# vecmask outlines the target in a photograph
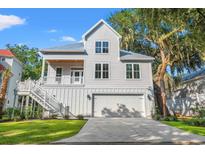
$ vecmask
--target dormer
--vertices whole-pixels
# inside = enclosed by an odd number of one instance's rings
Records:
[[[98,22],[87,31],[82,37],[86,51],[91,55],[93,54],[98,55],[102,54],[105,55],[110,55],[119,57],[121,35],[117,32],[107,23],[103,20],[102,19]]]

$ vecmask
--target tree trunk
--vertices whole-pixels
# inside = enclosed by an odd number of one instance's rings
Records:
[[[2,85],[0,93],[0,119],[2,119],[3,112],[3,108],[5,101],[6,94],[7,90],[8,83],[11,76],[11,74],[10,70],[5,70],[5,72],[3,78]]]
[[[160,89],[160,93],[162,106],[163,116],[166,116],[167,115],[166,108],[166,96],[165,85],[164,76],[166,72],[166,66],[168,66],[164,63],[163,63],[161,68],[159,76],[158,85]]]
[[[166,108],[166,98],[165,83],[164,78],[166,71],[167,63],[167,59],[166,57],[163,48],[164,50],[164,45],[162,41],[160,47],[160,52],[162,63],[158,73],[157,86],[158,84],[160,97],[161,98],[160,101],[161,101],[160,104],[161,102],[163,116],[166,116],[167,115]]]

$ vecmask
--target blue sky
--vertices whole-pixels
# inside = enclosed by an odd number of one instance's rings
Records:
[[[31,47],[43,48],[48,47],[65,44],[72,43],[76,41],[80,41],[83,33],[85,32],[99,20],[102,19],[106,20],[111,14],[121,9],[0,9],[0,48],[5,48],[5,44],[25,44]]]

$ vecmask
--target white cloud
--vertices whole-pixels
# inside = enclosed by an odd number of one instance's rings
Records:
[[[0,14],[0,31],[5,29],[8,28],[9,28],[16,25],[20,25],[24,24],[26,20],[17,16],[13,15],[4,15]]]
[[[54,33],[58,31],[57,29],[50,29],[46,32],[50,33]]]
[[[71,42],[76,41],[75,38],[74,38],[70,36],[62,36],[60,40],[63,41],[70,41]]]

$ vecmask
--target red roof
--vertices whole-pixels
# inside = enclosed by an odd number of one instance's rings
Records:
[[[5,67],[4,66],[0,64],[0,73],[4,71],[5,69]]]
[[[14,57],[14,55],[10,50],[0,49],[0,56],[13,57]]]

